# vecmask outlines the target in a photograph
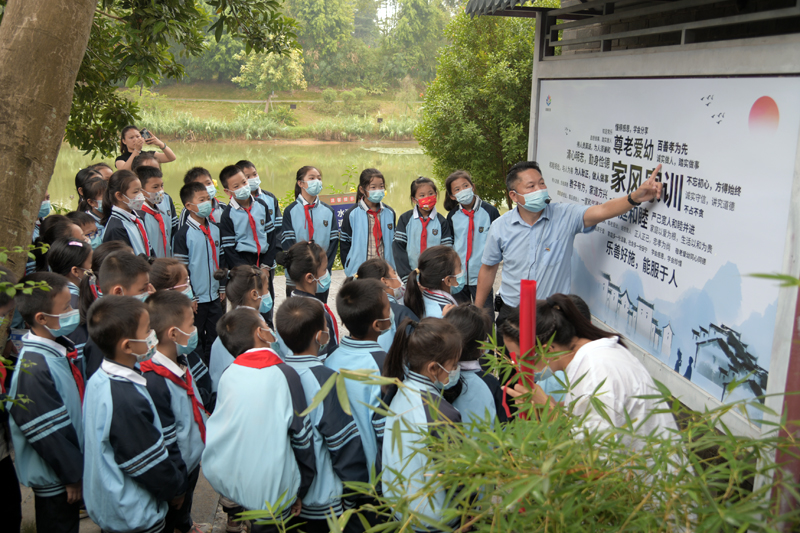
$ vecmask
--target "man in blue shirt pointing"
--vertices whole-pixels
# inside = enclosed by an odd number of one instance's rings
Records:
[[[537,298],[542,299],[556,293],[569,294],[571,285],[571,259],[575,234],[592,232],[597,223],[619,216],[646,201],[653,201],[661,196],[662,183],[655,180],[661,168],[660,164],[642,185],[624,197],[613,199],[599,205],[589,206],[567,203],[550,203],[548,191],[539,166],[535,161],[516,163],[507,173],[506,184],[510,198],[517,206],[496,220],[490,228],[482,259],[475,301],[485,301],[493,285],[500,262],[504,263],[501,287],[495,303],[498,327],[511,309],[519,306],[520,279],[532,279],[537,281]]]

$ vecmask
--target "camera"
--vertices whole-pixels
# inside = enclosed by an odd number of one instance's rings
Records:
[[[152,134],[145,128],[140,131],[142,137],[146,140],[151,138],[152,136]]]

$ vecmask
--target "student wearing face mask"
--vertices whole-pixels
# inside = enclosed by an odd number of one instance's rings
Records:
[[[145,197],[140,180],[134,172],[127,170],[118,170],[110,177],[103,201],[103,223],[105,227],[103,242],[118,240],[132,247],[135,254],[154,255],[152,247],[142,217],[141,210],[145,202]]]
[[[52,204],[51,204],[49,191],[46,191],[45,198],[40,205],[40,207],[31,240],[34,241],[39,237],[40,231],[40,227],[43,219],[49,215],[52,209]]]
[[[562,202],[551,202],[540,167],[535,161],[513,164],[506,177],[506,185],[510,199],[517,205],[513,209],[496,220],[490,228],[483,254],[475,300],[482,303],[488,297],[496,276],[499,265],[503,261],[502,285],[495,301],[498,328],[513,307],[519,307],[519,288],[521,279],[537,280],[537,297],[544,298],[555,293],[569,293],[571,288],[571,261],[574,239],[577,234],[591,232],[597,224],[625,213],[644,202],[653,201],[661,196],[662,184],[656,180],[662,165],[657,167],[644,183],[625,197],[616,198],[599,205],[587,206]]]
[[[75,240],[71,238],[59,238],[52,244],[46,256],[50,271],[64,276],[68,282],[68,286],[71,296],[71,305],[73,309],[80,309],[80,286],[84,277],[91,271],[93,252],[91,245],[82,240]]]
[[[410,273],[404,297],[404,302],[407,307],[418,316],[440,318],[446,314],[448,310],[457,304],[450,291],[463,289],[466,276],[462,269],[460,258],[453,248],[441,245],[426,249],[419,257],[419,266]]]
[[[296,200],[287,206],[283,213],[283,225],[282,248],[286,252],[296,243],[304,241],[316,243],[326,252],[326,268],[329,275],[335,260],[339,243],[339,232],[338,221],[332,208],[320,200],[319,196],[323,188],[321,172],[317,168],[310,166],[304,166],[297,171],[295,189],[295,196]],[[327,287],[324,291],[312,292],[315,296],[323,302],[327,302],[328,292]],[[286,293],[288,297],[294,289],[294,280],[287,277],[286,282]]]
[[[108,186],[108,181],[102,178],[94,178],[87,181],[84,185],[82,189],[85,195],[79,203],[79,210],[88,214],[95,221],[96,227],[96,232],[91,238],[91,243],[93,248],[97,248],[103,242],[104,226],[102,222],[103,218],[103,210],[102,205],[105,192]]]
[[[158,168],[147,166],[140,166],[135,171],[140,180],[146,200],[142,207],[142,217],[148,237],[156,257],[171,257],[173,253],[173,237],[178,227],[178,218],[172,198],[165,191],[162,171]]]
[[[193,167],[184,175],[183,182],[185,186],[196,182],[203,186],[207,192],[210,203],[210,211],[206,217],[212,224],[218,224],[221,219],[222,214],[227,204],[217,199],[218,190],[208,170],[202,167]],[[185,208],[181,213],[179,220],[179,227],[181,227],[186,223],[189,213]]]

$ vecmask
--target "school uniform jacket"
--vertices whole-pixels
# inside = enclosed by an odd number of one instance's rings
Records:
[[[184,367],[177,365],[158,351],[151,360],[142,364],[143,376],[147,382],[147,389],[157,410],[162,426],[165,444],[169,445],[176,441],[180,454],[180,458],[187,472],[191,472],[199,466],[202,453],[205,445],[203,440],[207,415],[202,405],[202,399],[196,387],[185,357],[178,357],[183,360]],[[150,368],[150,363],[154,367],[161,367],[185,383],[191,382],[191,390],[200,405],[199,413],[203,424],[202,428],[195,419],[191,398],[185,390],[171,380],[160,375]]]
[[[398,303],[392,296],[388,296],[391,310],[394,316],[394,320],[391,324],[391,328],[379,336],[378,343],[384,351],[388,353],[393,341],[399,326],[406,317],[416,322],[420,321],[418,316],[407,307],[401,303]]]
[[[66,336],[73,345],[77,353],[74,362],[79,368],[87,381],[89,376],[86,373],[85,346],[89,339],[88,332],[86,324],[79,324],[73,332]]]
[[[16,454],[15,465],[20,482],[26,486],[31,487],[36,495],[43,497],[51,497],[65,492],[65,485],[79,482],[83,475],[83,431],[81,395],[72,365],[67,355],[75,349],[66,337],[59,337],[54,341],[40,337],[29,332],[22,339],[23,344],[12,379],[8,397],[11,401],[23,397],[30,399],[26,404],[7,402],[11,434]],[[82,388],[83,381],[80,375],[79,381]]]
[[[462,268],[466,274],[467,279],[465,285],[477,286],[477,280],[482,261],[483,251],[491,224],[495,220],[500,217],[498,209],[476,197],[473,207],[472,224],[473,225],[471,255],[467,260],[470,219],[460,205],[448,213],[447,222],[451,229],[453,237],[453,246],[461,260]]]
[[[496,420],[506,422],[508,418],[502,405],[503,393],[500,382],[496,377],[481,369],[479,363],[475,361],[473,366],[468,363],[461,363],[461,390],[458,397],[452,401],[452,405],[458,410],[461,415],[463,423],[478,422],[489,419],[493,428]]]
[[[410,272],[418,266],[421,245],[422,225],[416,206],[415,208],[402,214],[398,220],[394,240],[392,244],[394,260],[396,265],[395,270],[405,283]],[[426,229],[427,235],[427,248],[439,245],[453,246],[451,229],[444,217],[436,212],[435,207],[430,214]]]
[[[433,290],[421,289],[424,306],[424,317],[443,318],[443,309],[448,305],[457,305],[456,301],[450,294],[440,290]]]
[[[315,475],[316,465],[313,443],[313,430],[308,416],[298,416],[308,407],[299,374],[269,349],[253,349],[239,355],[222,376],[220,380],[215,411],[208,419],[205,450],[202,457],[204,475],[217,492],[250,510],[266,510],[265,501],[275,505],[285,493],[284,503],[291,504],[298,498],[305,499]],[[291,511],[287,505],[284,517]]]
[[[370,385],[354,380],[345,380],[348,397],[350,401],[351,410],[361,437],[369,468],[375,464],[377,453],[377,443],[371,420],[373,412],[368,406],[380,408],[381,387],[377,385]],[[344,337],[338,349],[325,360],[325,366],[335,371],[346,370],[364,370],[373,371],[377,376],[381,375],[386,353],[377,342],[356,340],[350,337]]]
[[[273,221],[274,229],[276,237],[276,243],[280,244],[282,234],[283,216],[277,199],[274,194],[259,188],[259,193],[255,198],[264,202]]]
[[[257,257],[258,266],[273,266],[277,251],[273,221],[264,202],[251,198],[249,210],[241,206],[233,197],[223,212],[219,225],[219,229],[222,245],[224,249],[228,267],[232,268],[239,265],[252,263],[243,254],[251,254]]]
[[[217,198],[211,198],[212,206],[212,210],[209,216],[209,221],[214,224],[219,224],[224,210],[227,206],[227,204],[216,199]],[[189,210],[184,208],[180,214],[178,226],[180,228],[185,224],[189,217]]]
[[[324,351],[320,356],[327,356],[333,353],[338,348],[340,340],[337,320],[328,305],[323,303],[313,295],[301,290],[296,289],[291,292],[291,297],[300,297],[313,299],[323,305],[325,311],[326,323],[328,327],[330,339]],[[284,353],[290,353],[287,346],[287,351]]]
[[[157,205],[152,207],[146,203],[143,206],[141,213],[150,244],[154,251],[155,256],[160,258],[173,256],[173,238],[178,228],[178,218],[173,201],[169,195],[165,193],[162,201]],[[158,221],[157,215],[161,217],[161,222]]]
[[[187,356],[188,367],[191,374],[196,391],[198,391],[202,400],[202,403],[208,413],[212,413],[214,409],[216,395],[212,388],[212,382],[209,370],[201,357],[199,349],[196,349]]]
[[[301,518],[324,520],[326,516],[341,514],[344,509],[342,501],[343,482],[369,482],[369,473],[362,443],[357,426],[352,416],[343,411],[337,395],[333,391],[308,415],[313,431],[313,443],[316,460],[316,475],[302,503]],[[286,363],[294,369],[299,375],[305,395],[306,402],[311,405],[314,397],[331,376],[335,376],[336,372],[324,366],[319,357],[304,355],[291,355],[286,357]]]
[[[84,409],[86,459],[84,466],[83,497],[90,517],[105,531],[143,532],[147,533],[161,531],[168,508],[167,502],[187,490],[187,473],[182,465],[177,443],[167,444],[158,413],[146,386],[146,381],[139,371],[105,359],[87,384]]]
[[[346,276],[354,276],[361,264],[367,260],[367,253],[370,241],[374,239],[374,235],[369,231],[371,215],[368,214],[366,204],[362,200],[344,213],[340,234],[341,259]],[[381,202],[379,215],[384,251],[383,258],[395,269],[395,264],[392,250],[396,221],[396,215],[393,209]]]
[[[209,360],[209,366],[208,371],[212,386],[211,390],[213,395],[218,395],[219,383],[223,373],[233,362],[235,358],[227,350],[222,343],[221,338],[217,337],[213,343],[211,348]]]
[[[70,304],[73,309],[80,309],[80,291],[79,287],[70,281],[67,282],[67,287],[70,293]]]
[[[389,498],[411,498],[409,505],[416,512],[440,522],[445,508],[449,505],[444,488],[434,493],[422,490],[438,473],[430,467],[424,454],[419,452],[424,445],[423,440],[425,434],[436,430],[436,425],[460,423],[461,419],[459,412],[441,396],[441,392],[435,388],[431,380],[417,373],[409,371],[402,388],[394,387],[384,399],[389,407],[390,416],[384,417],[375,412],[374,419],[381,461],[383,495]],[[400,431],[400,435],[394,435],[395,428]]]
[[[199,303],[206,303],[215,301],[220,298],[220,294],[225,292],[225,285],[214,278],[214,272],[225,265],[225,249],[222,245],[219,228],[214,224],[208,222],[205,228],[209,233],[210,240],[203,231],[200,224],[191,217],[188,217],[185,223],[179,229],[175,235],[174,242],[174,257],[186,265],[194,298]]]
[[[337,249],[339,244],[339,231],[338,222],[332,207],[320,201],[318,196],[309,211],[313,226],[313,241],[326,250],[328,261],[327,269],[330,271],[336,258]],[[305,206],[308,205],[302,195],[298,195],[295,201],[288,205],[283,213],[283,226],[282,249],[288,251],[296,242],[308,241],[312,239],[309,233],[309,228],[305,213]]]
[[[146,245],[136,221],[137,219],[144,226],[139,213],[134,211],[129,213],[113,205],[111,214],[106,224],[103,237],[103,243],[116,240],[121,241],[131,246],[135,255],[144,254],[151,257],[154,253],[151,244]]]

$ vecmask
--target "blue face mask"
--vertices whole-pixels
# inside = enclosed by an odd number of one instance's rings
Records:
[[[95,249],[103,243],[103,237],[102,233],[99,229],[91,240],[90,242],[93,249],[94,250]]]
[[[183,345],[177,342],[176,343],[177,353],[180,355],[186,355],[192,352],[196,349],[198,342],[198,331],[196,327],[191,334],[189,334],[184,332],[178,328],[176,328],[181,334],[188,336],[187,344]]]
[[[79,310],[73,309],[69,311],[59,315],[46,314],[46,316],[55,317],[59,320],[59,328],[51,328],[45,325],[44,327],[55,337],[64,336],[71,334],[76,329],[79,324],[80,320]]]
[[[137,295],[134,295],[133,297],[143,302],[150,296],[150,293],[149,292],[145,292]]]
[[[323,185],[321,180],[313,179],[315,180],[310,180],[306,182],[307,184],[306,192],[312,196],[316,196],[322,191]]]
[[[384,188],[379,190],[372,190],[368,191],[368,198],[370,202],[377,203],[381,202],[385,196],[385,192]]]
[[[254,177],[247,180],[251,192],[256,192],[259,190],[261,182],[260,178],[257,176]]]
[[[314,278],[317,283],[316,293],[323,293],[330,289],[329,288],[331,283],[331,276],[330,272],[326,272],[320,279]]]
[[[237,191],[233,191],[234,195],[234,197],[238,200],[244,200],[250,197],[251,193],[249,186],[248,186],[235,190]]]
[[[185,295],[191,300],[195,299],[194,298],[194,295],[191,286],[187,286],[187,288],[182,291],[181,292]]]
[[[437,381],[434,384],[435,387],[440,390],[448,390],[455,386],[458,382],[460,377],[460,366],[456,366],[455,370],[447,371],[441,364],[437,363],[437,364],[448,376],[448,382],[444,383]]]
[[[212,204],[210,200],[205,202],[201,202],[200,204],[196,204],[198,210],[197,215],[203,218],[208,218],[212,211]]]
[[[518,196],[523,196],[525,203],[521,206],[525,209],[531,212],[541,212],[545,207],[548,202],[549,204],[550,198],[547,189],[542,189],[522,195],[517,193]]]
[[[543,370],[538,372],[534,372],[534,382],[539,383],[550,378],[554,376],[554,374],[548,364]]]
[[[47,216],[50,212],[51,210],[51,202],[48,200],[46,200],[41,203],[40,209],[38,213],[38,218],[43,218]]]
[[[103,203],[102,199],[98,200],[97,201],[97,211],[103,212],[102,211],[102,207]]]
[[[268,292],[260,297],[261,301],[259,307],[259,312],[263,314],[263,313],[267,313],[272,309],[273,305],[273,300],[271,294]]]
[[[471,203],[474,197],[474,190],[471,188],[467,189],[464,189],[455,194],[456,201],[463,205],[463,204],[467,204]]]
[[[458,285],[450,287],[450,293],[453,294],[460,292],[464,288],[466,281],[466,273],[462,269],[462,272],[455,276]]]
[[[217,191],[216,187],[213,184],[205,187],[208,193],[212,198],[216,197]]]

